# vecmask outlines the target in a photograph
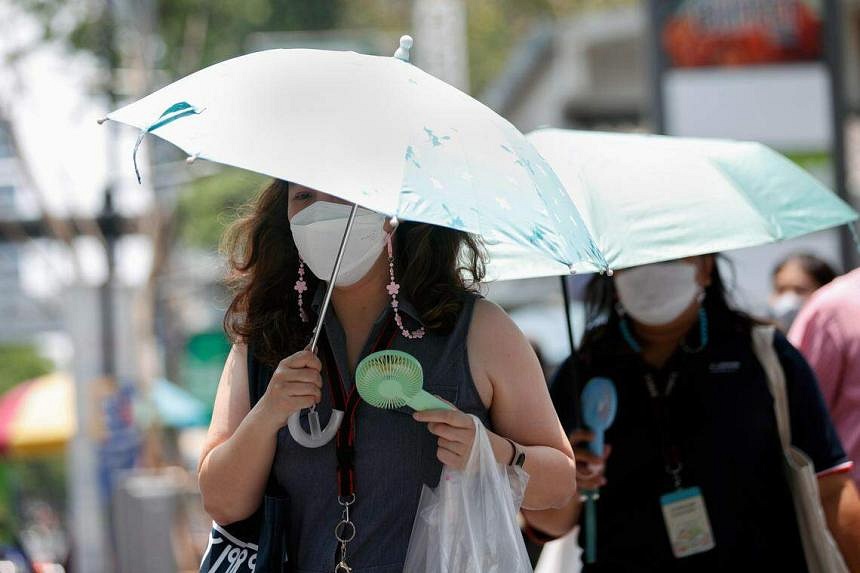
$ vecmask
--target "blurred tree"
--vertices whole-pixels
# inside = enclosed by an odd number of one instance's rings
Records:
[[[155,65],[166,73],[167,79],[179,77],[216,62],[243,53],[247,37],[255,32],[371,28],[406,33],[411,27],[411,2],[399,0],[189,0],[112,0],[116,18],[129,23],[144,15],[146,6],[155,11]],[[535,23],[541,20],[559,18],[590,10],[632,4],[637,0],[464,0],[467,6],[469,59],[472,93],[479,94],[503,68],[512,50]],[[195,181],[182,190],[177,210],[178,237],[191,246],[214,249],[221,233],[240,205],[260,186],[262,178],[226,168],[219,175]],[[106,19],[106,0],[12,0],[35,15],[43,28],[43,39],[64,39],[74,48],[95,53],[105,63],[119,65],[119,52],[108,45],[110,24]]]
[[[54,368],[51,361],[41,356],[33,346],[24,344],[9,344],[0,346],[0,394],[1,394],[20,382],[50,373]]]
[[[225,229],[239,213],[239,208],[255,195],[267,179],[262,176],[236,168],[226,168],[214,176],[198,179],[188,185],[179,198],[177,206],[177,222],[179,237],[186,245],[209,250],[217,249],[220,238]]]

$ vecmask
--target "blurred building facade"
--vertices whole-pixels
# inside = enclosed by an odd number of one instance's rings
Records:
[[[829,78],[825,64],[813,61],[779,62],[764,65],[702,68],[694,70],[666,68],[660,75],[655,67],[655,41],[648,1],[624,7],[597,11],[563,20],[536,25],[529,37],[515,48],[505,69],[479,98],[526,132],[544,126],[586,129],[651,132],[662,128],[672,135],[753,139],[772,145],[820,177],[831,188],[835,187]],[[822,257],[838,268],[857,264],[850,242],[838,231],[827,231],[797,240],[728,254],[726,271],[737,288],[735,303],[757,314],[765,311],[772,264],[790,252],[807,251]],[[860,0],[840,0],[841,67],[846,145],[847,198],[857,207],[860,199]],[[740,11],[741,1],[727,0],[713,3]],[[826,3],[801,3],[823,9]],[[822,30],[821,45],[828,41]]]

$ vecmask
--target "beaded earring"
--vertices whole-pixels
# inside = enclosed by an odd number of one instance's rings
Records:
[[[294,290],[298,293],[298,309],[300,318],[302,322],[307,323],[309,319],[304,308],[303,293],[307,291],[308,287],[304,277],[305,275],[305,265],[303,259],[300,258],[300,264],[298,268],[298,278],[294,286]]]
[[[392,246],[391,233],[389,233],[386,238],[389,268],[390,281],[386,288],[388,293],[391,297],[391,306],[393,310],[395,322],[397,326],[401,331],[403,337],[409,339],[421,339],[425,334],[425,330],[423,327],[410,331],[404,327],[399,311],[399,302],[397,298],[401,286],[395,281],[393,247]]]

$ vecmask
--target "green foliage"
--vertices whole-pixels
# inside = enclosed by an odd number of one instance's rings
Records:
[[[246,40],[251,33],[273,31],[318,30],[334,28],[341,10],[342,0],[316,0],[312,1],[288,0],[158,0],[157,4],[159,31],[165,51],[161,67],[177,75],[182,75],[222,60],[241,54]]]
[[[228,168],[214,176],[198,179],[188,186],[180,195],[177,210],[179,237],[186,245],[211,250],[217,249],[220,238],[226,228],[236,217],[241,206],[251,199],[266,180],[263,176],[238,169]]]
[[[0,394],[1,394],[20,382],[34,378],[51,372],[54,368],[51,362],[38,354],[33,346],[22,344],[0,345]]]

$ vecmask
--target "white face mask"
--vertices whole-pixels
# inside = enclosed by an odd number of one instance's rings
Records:
[[[614,278],[620,301],[625,310],[638,322],[648,325],[658,325],[667,324],[678,318],[702,293],[702,289],[696,280],[696,266],[682,262],[671,262],[647,265],[630,269],[617,273]]]
[[[352,206],[332,202],[316,201],[295,215],[290,221],[291,230],[298,252],[315,276],[324,281],[329,281]],[[384,229],[385,215],[359,207],[346,247],[335,285],[341,287],[355,284],[367,274],[378,258],[385,244],[386,233]]]
[[[804,303],[804,298],[794,292],[788,291],[778,296],[770,303],[769,308],[770,315],[787,331],[790,327]]]

